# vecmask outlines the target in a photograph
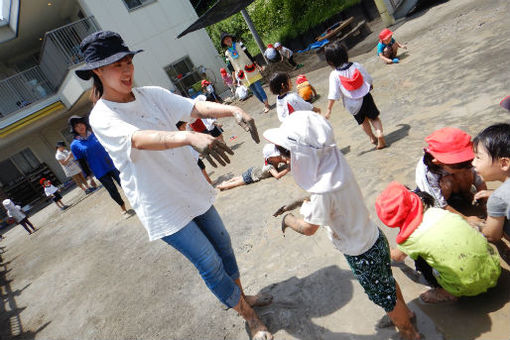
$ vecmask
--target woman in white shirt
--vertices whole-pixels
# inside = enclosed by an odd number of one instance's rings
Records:
[[[93,99],[96,103],[88,120],[97,138],[107,151],[120,173],[121,182],[125,193],[147,231],[151,240],[161,239],[179,251],[195,265],[208,287],[222,303],[238,312],[247,321],[253,340],[272,339],[272,336],[251,307],[272,302],[271,296],[244,296],[235,257],[229,235],[213,205],[215,191],[202,175],[189,146],[204,154],[212,165],[216,166],[213,158],[223,166],[230,161],[226,153],[234,154],[227,146],[209,135],[188,131],[178,131],[175,124],[179,121],[189,121],[193,118],[215,118],[233,116],[259,142],[254,120],[240,108],[209,102],[196,102],[174,94],[160,87],[147,87],[133,88],[134,75],[133,56],[142,50],[130,51],[118,34],[110,31],[100,31],[90,35],[83,40],[80,47],[87,64],[75,73],[84,80],[94,78]]]

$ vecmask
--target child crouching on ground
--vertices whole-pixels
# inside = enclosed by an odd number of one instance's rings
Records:
[[[70,207],[61,202],[62,198],[62,197],[58,188],[52,185],[50,180],[48,180],[45,178],[41,178],[39,182],[43,187],[46,196],[51,198],[60,209],[63,210],[68,209],[66,208]]]
[[[235,187],[249,184],[257,182],[263,179],[272,177],[279,179],[288,173],[290,170],[288,166],[280,171],[278,169],[280,163],[286,163],[282,158],[280,153],[274,144],[266,144],[263,149],[265,164],[262,168],[258,167],[252,167],[247,170],[240,176],[233,177],[232,179],[225,181],[215,187],[221,190],[227,190]]]
[[[379,38],[379,42],[377,46],[377,54],[381,60],[388,64],[397,63],[401,60],[397,56],[398,48],[403,48],[407,50],[407,46],[403,45],[396,41],[393,37],[393,32],[386,28],[381,31]]]
[[[370,218],[359,187],[349,166],[336,145],[332,127],[325,118],[310,111],[299,111],[288,117],[279,128],[264,131],[264,138],[288,151],[285,157],[289,157],[293,176],[297,184],[311,195],[306,202],[302,199],[280,208],[273,216],[277,216],[302,204],[301,212],[305,218],[299,218],[290,213],[284,216],[282,222],[282,231],[288,228],[307,236],[313,235],[321,225],[325,227],[334,246],[344,254],[355,276],[371,300],[384,309],[403,337],[407,339],[419,339],[420,337],[410,320],[414,315],[405,304],[398,285],[393,277],[390,262],[390,253],[388,243],[384,235]]]
[[[424,150],[424,155],[418,162],[415,173],[417,186],[420,190],[429,193],[434,199],[437,207],[459,214],[473,224],[480,224],[483,220],[475,216],[465,216],[475,214],[468,211],[472,212],[477,209],[472,204],[474,196],[472,189],[473,185],[477,192],[486,189],[485,182],[478,176],[471,163],[474,157],[470,134],[456,128],[447,127],[435,131],[424,139],[428,145]],[[480,214],[484,214],[484,208],[480,207]]]
[[[474,296],[485,292],[490,288],[496,286],[501,270],[499,257],[480,232],[471,227],[463,218],[458,215],[439,208],[434,208],[434,200],[432,196],[424,192],[412,192],[402,185],[393,181],[376,199],[376,211],[381,221],[389,227],[400,229],[396,239],[399,248],[392,249],[391,254],[392,259],[396,261],[403,261],[408,254],[415,262],[416,270],[421,272],[432,288],[420,295],[421,300],[428,303],[435,303],[456,301],[461,296]]]
[[[341,43],[334,43],[325,48],[325,55],[327,63],[334,69],[331,73],[329,79],[329,83],[328,108],[325,117],[329,119],[333,105],[338,100],[342,98],[344,107],[352,114],[359,125],[361,125],[365,133],[369,136],[371,143],[375,144],[377,149],[383,149],[386,145],[383,133],[382,123],[379,117],[379,111],[375,104],[370,92],[372,88],[372,79],[365,69],[358,63],[353,63],[348,61],[348,55],[346,50]],[[371,123],[375,130],[375,136],[370,125]]]
[[[2,203],[7,213],[8,217],[12,218],[18,223],[22,225],[26,231],[30,234],[38,230],[34,226],[29,220],[27,216],[23,211],[20,206],[15,204],[9,199],[5,199]]]
[[[269,86],[272,93],[277,95],[277,113],[278,117],[281,122],[295,111],[312,111],[320,113],[320,109],[315,107],[301,98],[297,93],[291,92],[292,84],[289,75],[284,72],[276,72],[271,77]]]
[[[310,83],[306,77],[306,76],[301,74],[297,76],[296,81],[296,88],[299,95],[302,99],[310,103],[317,99],[317,93],[315,89]]]
[[[503,237],[510,240],[510,148],[510,124],[500,123],[489,127],[485,129],[475,137],[473,144],[475,152],[475,157],[472,163],[477,173],[486,181],[499,181],[504,183],[493,192],[486,191],[480,191],[475,195],[475,199],[488,198],[487,205],[487,219],[481,230],[490,242],[496,242]]]

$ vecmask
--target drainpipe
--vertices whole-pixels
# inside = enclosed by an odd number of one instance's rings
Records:
[[[265,46],[260,38],[250,17],[246,10],[246,8],[245,8],[241,10],[242,15],[248,26],[259,48],[266,63],[269,63],[264,55]]]
[[[395,19],[389,14],[388,9],[384,1],[385,0],[374,0],[375,3],[378,9],[380,15],[382,19],[385,26],[388,27],[394,24],[395,23]]]

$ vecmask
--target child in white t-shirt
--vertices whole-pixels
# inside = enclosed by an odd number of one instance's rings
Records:
[[[67,209],[69,206],[62,203],[62,197],[58,188],[52,185],[50,180],[48,180],[45,178],[40,178],[40,183],[43,187],[46,196],[51,198],[60,209],[63,210]]]
[[[21,224],[28,233],[31,234],[38,230],[30,221],[25,213],[18,204],[17,205],[9,199],[5,199],[2,203],[7,213],[8,217],[14,219],[17,223]]]
[[[267,178],[273,177],[279,179],[287,174],[290,170],[288,166],[280,171],[278,169],[280,163],[286,163],[282,158],[280,153],[274,144],[266,144],[263,149],[263,152],[265,163],[263,167],[252,167],[247,170],[240,176],[234,177],[216,186],[221,191],[230,189],[235,187],[254,183]]]
[[[393,277],[390,262],[390,250],[385,236],[371,220],[359,187],[349,166],[336,145],[332,127],[325,118],[310,111],[299,111],[288,117],[279,128],[267,130],[263,133],[266,139],[284,149],[283,157],[289,159],[294,179],[299,186],[312,195],[308,198],[296,201],[277,210],[274,217],[303,205],[300,212],[305,218],[298,218],[290,213],[284,216],[282,222],[282,232],[288,228],[307,236],[313,235],[320,226],[324,226],[330,239],[337,249],[343,252],[354,274],[371,300],[378,305],[384,308],[402,336],[408,339],[418,339],[419,335],[409,319],[415,316],[405,304],[398,285]]]
[[[334,103],[342,97],[344,107],[351,113],[357,122],[362,127],[364,132],[369,136],[371,143],[375,144],[377,149],[383,149],[386,145],[383,133],[382,123],[379,117],[379,111],[370,93],[372,86],[372,79],[366,70],[358,63],[352,63],[348,61],[348,55],[346,50],[341,43],[334,43],[325,48],[325,55],[327,63],[334,69],[331,73],[329,79],[329,83],[328,108],[325,117],[329,119]],[[375,135],[372,130],[371,125],[375,128]]]
[[[313,111],[320,114],[320,109],[307,102],[296,93],[291,91],[292,87],[292,83],[288,74],[284,72],[276,72],[271,77],[269,86],[272,93],[277,95],[277,113],[278,117],[281,122],[295,111]]]

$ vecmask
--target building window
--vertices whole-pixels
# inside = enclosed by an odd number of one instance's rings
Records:
[[[123,0],[124,3],[128,10],[133,10],[139,8],[148,4],[151,3],[155,2],[157,0]]]
[[[164,69],[168,76],[171,80],[176,86],[183,96],[188,96],[193,97],[199,94],[201,90],[201,77],[199,73],[195,68],[188,55],[171,64],[165,67]]]

